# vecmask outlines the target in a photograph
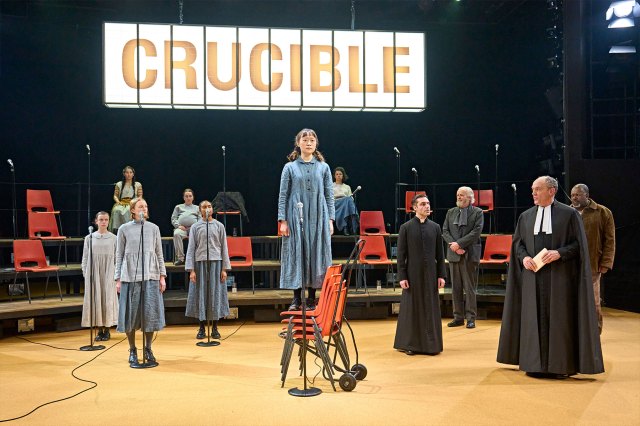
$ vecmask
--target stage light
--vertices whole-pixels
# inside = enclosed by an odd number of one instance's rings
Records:
[[[636,52],[636,47],[634,46],[612,46],[610,49],[609,53],[612,54],[635,54]]]
[[[640,6],[636,0],[625,0],[621,1],[612,2],[605,15],[607,21],[611,21],[608,27],[611,28],[626,28],[634,26],[634,18],[640,17]]]

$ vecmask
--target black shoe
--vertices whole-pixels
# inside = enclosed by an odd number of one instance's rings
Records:
[[[343,234],[346,236],[352,235],[351,234],[349,230],[348,227],[345,227],[343,231]]]
[[[204,326],[200,326],[200,327],[197,334],[196,339],[200,340],[205,338],[206,336],[206,332]]]
[[[95,341],[101,341],[105,340],[104,337],[104,333],[101,331],[100,330],[95,338]]]
[[[221,336],[217,328],[218,327],[213,327],[211,333],[211,338],[216,339],[220,339],[221,337]]]
[[[306,303],[306,309],[307,311],[311,311],[315,310],[317,305],[315,299],[313,300],[307,300]]]
[[[184,260],[178,260],[174,262],[174,266],[181,266],[185,264]]]
[[[467,320],[466,328],[471,329],[475,328],[475,321],[471,320],[469,320],[468,322]]]
[[[417,354],[416,352],[409,350],[405,351],[405,354],[411,356],[413,356]]]
[[[463,326],[464,324],[464,320],[460,320],[454,319],[454,320],[448,323],[447,326],[450,327],[456,327]]]
[[[133,364],[138,364],[137,348],[131,348],[129,351],[129,357],[128,361],[130,365]]]
[[[110,340],[110,332],[108,328],[102,333],[102,341],[106,341]]]
[[[156,359],[151,349],[152,348],[144,348],[144,356],[147,362],[156,362]]]
[[[301,309],[301,300],[296,298],[294,298],[291,304],[288,309],[290,311],[297,311]]]

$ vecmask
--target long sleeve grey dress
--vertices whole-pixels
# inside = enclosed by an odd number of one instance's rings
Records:
[[[293,289],[304,287],[320,288],[327,268],[332,263],[331,247],[330,220],[335,220],[335,210],[331,170],[327,163],[313,157],[308,163],[299,158],[286,164],[283,169],[280,184],[278,208],[278,220],[287,220],[290,232],[290,237],[283,237],[281,263],[280,288]],[[303,203],[304,248],[301,232],[299,211],[297,207],[298,202]]]

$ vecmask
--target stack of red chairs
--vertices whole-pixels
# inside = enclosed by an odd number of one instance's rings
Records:
[[[365,243],[361,239],[356,245],[345,267],[340,275],[340,265],[333,265],[327,269],[320,297],[316,309],[306,312],[306,323],[303,318],[302,311],[286,311],[281,313],[283,323],[288,324],[282,335],[285,340],[281,361],[281,378],[283,388],[285,382],[294,346],[300,346],[299,356],[302,370],[302,349],[303,339],[307,342],[308,346],[307,350],[323,361],[323,376],[330,381],[332,388],[336,391],[334,375],[336,370],[343,373],[339,380],[340,387],[347,392],[354,389],[358,380],[363,379],[366,375],[366,366],[357,363],[357,348],[351,327],[349,325],[356,353],[356,363],[351,368],[346,343],[342,330],[343,321],[348,325],[344,314],[350,277],[357,258]],[[329,353],[331,348],[335,348],[334,361],[338,354],[344,367],[337,366]]]

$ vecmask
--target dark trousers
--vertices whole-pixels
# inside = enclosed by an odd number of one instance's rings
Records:
[[[469,321],[475,321],[477,313],[476,289],[477,285],[477,271],[478,263],[469,261],[463,258],[458,262],[449,262],[452,285],[453,311],[455,320],[462,320],[466,318]],[[466,304],[465,299],[464,295],[466,295]]]

